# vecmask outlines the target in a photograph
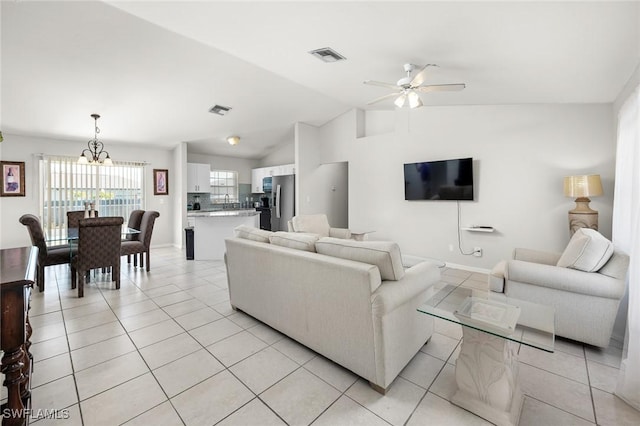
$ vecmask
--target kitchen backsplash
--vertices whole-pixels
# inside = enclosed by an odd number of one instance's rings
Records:
[[[239,199],[227,206],[233,208],[252,208],[254,202],[259,201],[259,197],[251,193],[251,184],[239,184]],[[221,209],[222,205],[212,203],[208,193],[187,193],[187,206],[189,210],[195,202],[195,196],[199,197],[201,210],[206,210]],[[248,198],[248,205],[246,204]]]

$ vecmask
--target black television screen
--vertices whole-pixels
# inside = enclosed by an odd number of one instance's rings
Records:
[[[472,158],[446,160],[404,164],[405,196],[405,200],[474,200],[473,165]]]

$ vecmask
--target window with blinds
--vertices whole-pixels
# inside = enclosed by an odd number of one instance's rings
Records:
[[[113,166],[82,165],[77,163],[77,157],[44,156],[40,162],[40,214],[44,231],[49,239],[62,237],[66,235],[67,222],[66,213],[70,211],[85,210],[85,203],[93,203],[100,217],[113,216],[121,216],[127,222],[131,211],[145,208],[144,193],[144,163],[114,161]]]
[[[238,186],[237,171],[213,170],[210,173],[210,186],[211,184],[210,197],[211,203],[216,204],[228,202],[238,202],[239,195],[238,194]]]

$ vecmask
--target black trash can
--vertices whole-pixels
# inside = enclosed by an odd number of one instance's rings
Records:
[[[186,259],[189,260],[194,260],[194,231],[193,227],[187,227],[186,229],[185,227],[186,245]]]

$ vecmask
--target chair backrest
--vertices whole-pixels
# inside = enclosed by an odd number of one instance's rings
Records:
[[[140,227],[141,232],[139,236],[138,240],[142,242],[145,248],[149,248],[151,239],[155,220],[159,216],[159,212],[155,211],[145,211],[143,215],[142,220]]]
[[[70,228],[78,228],[79,226],[79,220],[84,219],[85,211],[83,210],[79,211],[69,211],[65,214],[67,214],[67,227]],[[98,211],[94,209],[95,217],[98,217]]]
[[[79,269],[84,270],[113,265],[119,261],[120,256],[122,225],[125,220],[121,217],[104,217],[102,218],[80,219],[79,224],[78,257],[78,265]]]
[[[19,218],[20,223],[27,227],[33,247],[34,246],[38,247],[39,252],[38,254],[40,259],[46,258],[47,254],[47,248],[44,233],[41,224],[40,220],[35,215],[29,214],[25,214]]]
[[[298,215],[293,217],[291,221],[294,232],[305,232],[317,234],[324,237],[329,236],[330,226],[326,214],[312,214],[310,215]]]
[[[128,222],[127,227],[133,229],[140,230],[143,216],[145,211],[143,210],[135,210],[131,212]],[[130,234],[126,236],[126,240],[138,240],[140,235],[141,234]]]

